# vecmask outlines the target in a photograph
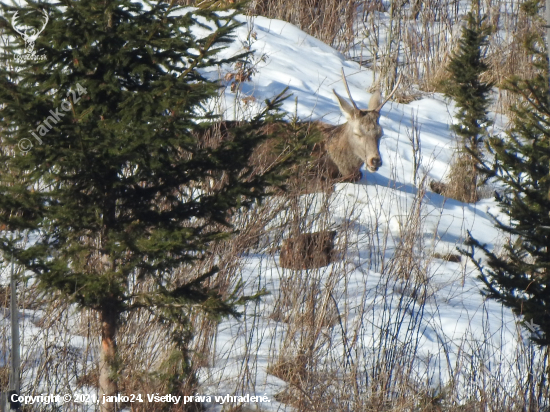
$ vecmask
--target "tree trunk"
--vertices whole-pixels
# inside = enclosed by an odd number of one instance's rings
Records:
[[[471,168],[472,166],[472,182],[470,203],[474,203],[478,201],[477,191],[478,177],[478,171],[476,168],[476,162],[474,158],[470,155],[470,159],[472,163]]]
[[[546,0],[545,4],[546,6],[545,14],[546,20],[546,37],[547,53],[549,60],[550,58],[550,0]],[[549,91],[548,95],[550,100],[550,73],[546,75],[548,75],[549,87]]]
[[[100,412],[114,412],[117,410],[115,402],[104,402],[104,397],[111,396],[116,396],[118,391],[117,384],[117,369],[115,360],[116,354],[116,339],[115,341],[117,327],[118,315],[114,310],[104,309],[101,312],[101,347],[99,367],[99,390]]]

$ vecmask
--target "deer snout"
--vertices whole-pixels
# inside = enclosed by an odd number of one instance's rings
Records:
[[[380,156],[375,156],[369,158],[366,165],[369,170],[369,171],[374,172],[378,170],[381,167],[382,163]]]

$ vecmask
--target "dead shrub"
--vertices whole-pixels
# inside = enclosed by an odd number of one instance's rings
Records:
[[[339,1],[329,0],[304,0],[299,2],[287,0],[257,0],[251,3],[251,13],[290,22],[306,32],[327,44],[340,49],[347,49],[352,45],[355,37],[354,23],[357,17],[357,9],[360,3],[355,0],[343,0]],[[373,10],[382,7],[377,0],[372,6]]]
[[[335,374],[319,371],[312,365],[309,364],[311,358],[305,354],[286,358],[282,358],[275,364],[268,366],[267,371],[271,374],[288,383],[288,387],[274,396],[277,401],[291,406],[295,408],[299,411],[316,411],[337,410],[338,406],[332,395],[338,391],[338,380]]]
[[[336,231],[322,231],[320,232],[299,234],[284,240],[281,249],[279,262],[281,267],[297,270],[306,269],[311,269],[326,266],[335,259],[334,242]]]
[[[308,379],[307,362],[307,357],[303,355],[298,355],[291,358],[281,359],[276,363],[268,366],[267,370],[271,375],[275,376],[284,381],[296,385],[298,385]]]
[[[10,304],[10,288],[11,287],[7,286],[0,285],[0,307],[8,308]]]
[[[4,365],[6,366],[0,366],[0,388],[7,388],[9,383],[9,369],[10,369],[8,365]]]
[[[433,254],[433,256],[434,258],[441,259],[446,261],[458,263],[461,262],[461,256],[457,254],[450,253],[446,254],[442,254],[437,252]]]
[[[35,310],[40,309],[45,303],[43,298],[40,294],[36,288],[30,287],[26,287],[18,289],[17,304],[20,309],[24,309]],[[4,286],[0,284],[0,307],[8,308],[10,307],[11,291],[11,287],[8,285]]]
[[[310,280],[304,279],[298,282],[292,277],[281,280],[280,296],[276,302],[274,310],[270,317],[271,319],[293,325],[300,325],[301,330],[306,327],[316,330],[323,328],[330,328],[337,324],[339,317],[338,311],[329,297],[329,292],[321,289],[319,284],[313,279]]]
[[[81,373],[76,380],[76,387],[79,389],[85,387],[98,387],[99,377],[98,371],[97,367],[92,369],[88,369],[85,373]]]
[[[432,191],[433,192],[437,194],[443,195],[443,193],[446,187],[446,185],[444,182],[436,181],[431,181],[429,184],[429,186]]]
[[[483,186],[479,186],[479,173],[476,167],[476,162],[469,154],[460,153],[451,161],[450,170],[446,182],[430,181],[429,186],[432,191],[445,197],[457,200],[464,203],[474,203],[482,198],[480,192],[485,192]]]

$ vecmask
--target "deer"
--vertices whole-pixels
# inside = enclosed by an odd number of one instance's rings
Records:
[[[343,68],[342,78],[349,98],[349,102],[333,90],[340,108],[347,121],[340,125],[334,126],[321,121],[299,122],[299,125],[306,127],[309,132],[319,132],[319,141],[312,147],[310,167],[303,169],[296,169],[295,177],[306,191],[316,191],[321,186],[331,188],[335,182],[357,182],[361,177],[361,167],[364,163],[369,172],[376,172],[382,165],[382,159],[379,150],[379,146],[383,131],[379,123],[381,109],[394,95],[401,81],[402,76],[400,75],[393,89],[383,102],[379,89],[373,94],[366,109],[359,109],[351,94]],[[256,148],[250,160],[251,165],[256,173],[260,174],[278,161],[279,153],[274,148],[275,140],[270,138]],[[215,145],[224,140],[235,138],[230,131],[242,122],[235,121],[222,121],[214,124],[203,132],[199,138],[203,143]],[[262,133],[269,135],[276,134],[285,135],[288,124],[283,121],[267,125],[261,129]]]
[[[341,96],[333,89],[342,113],[346,119],[346,123],[337,126],[329,125],[318,121],[316,125],[323,135],[322,143],[331,162],[335,165],[344,181],[356,181],[361,178],[361,167],[364,163],[368,171],[374,173],[382,166],[382,160],[379,149],[380,140],[384,132],[379,124],[380,112],[383,106],[391,99],[400,83],[402,76],[400,75],[393,90],[382,103],[381,94],[379,89],[373,94],[366,109],[359,109],[352,97],[343,68],[342,77],[350,102]]]

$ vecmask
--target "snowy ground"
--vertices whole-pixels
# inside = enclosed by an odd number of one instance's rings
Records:
[[[344,222],[353,222],[353,237],[347,258],[320,271],[319,281],[330,279],[336,267],[345,267],[345,277],[331,281],[330,286],[340,313],[348,317],[343,323],[360,326],[361,343],[358,358],[371,356],[383,325],[393,325],[394,339],[407,341],[407,328],[397,328],[397,321],[404,325],[415,324],[419,349],[414,366],[419,377],[436,389],[443,386],[458,361],[458,351],[476,351],[469,343],[479,341],[497,349],[487,355],[485,367],[503,374],[515,363],[518,342],[525,342],[518,331],[517,320],[510,311],[493,302],[486,302],[479,293],[480,286],[473,265],[463,259],[460,264],[430,257],[435,253],[456,253],[455,246],[461,246],[468,229],[481,242],[497,246],[503,239],[494,228],[487,212],[498,214],[494,201],[486,199],[474,204],[463,204],[429,192],[421,196],[418,256],[430,261],[427,267],[428,279],[426,299],[419,322],[416,310],[419,306],[412,297],[406,310],[399,306],[401,297],[410,295],[409,285],[398,280],[389,283],[377,270],[382,263],[372,261],[373,253],[386,261],[392,257],[404,233],[419,196],[414,171],[414,151],[409,137],[413,131],[413,122],[420,131],[421,155],[417,176],[441,181],[447,172],[456,144],[450,132],[452,108],[437,94],[405,105],[390,102],[382,109],[380,122],[385,133],[380,150],[384,164],[376,174],[364,172],[362,180],[355,184],[339,184],[330,200],[333,226],[337,227]],[[344,121],[332,92],[333,87],[340,95],[347,96],[339,71],[344,68],[353,97],[359,106],[365,108],[370,98],[369,90],[374,81],[372,72],[344,59],[340,53],[285,22],[256,17],[252,20],[241,17],[245,25],[237,30],[237,41],[223,53],[230,55],[242,51],[243,44],[252,46],[257,71],[250,82],[245,82],[237,94],[226,89],[220,108],[231,117],[241,117],[254,112],[264,99],[273,97],[287,87],[292,96],[282,107],[304,119],[321,120],[336,124]],[[280,410],[284,405],[274,401],[274,395],[285,387],[286,383],[267,373],[266,368],[284,343],[280,338],[289,326],[268,317],[274,310],[283,280],[298,274],[278,267],[278,258],[248,255],[242,275],[250,292],[264,286],[271,293],[257,306],[248,308],[245,322],[225,321],[219,327],[215,360],[212,367],[203,371],[203,395],[233,394],[247,367],[251,378],[238,394],[266,395],[271,402],[261,404],[262,410]],[[24,347],[30,345],[38,328],[29,317],[22,319]],[[343,338],[335,328],[332,332],[334,343],[327,351],[341,354]],[[388,237],[384,245],[373,243],[373,232]],[[209,76],[225,76],[226,72],[212,71]],[[78,347],[80,338],[76,336],[71,345]],[[252,355],[253,361],[243,362]]]
[[[414,123],[420,131],[421,159],[418,175],[428,175],[428,179],[441,180],[447,172],[456,144],[450,131],[452,107],[439,95],[432,95],[406,105],[389,102],[382,110],[380,122],[385,132],[380,149],[384,164],[376,174],[363,172],[363,179],[356,184],[339,184],[331,200],[334,227],[343,220],[353,220],[356,228],[355,250],[346,264],[350,266],[345,277],[331,285],[333,293],[341,297],[338,302],[340,313],[347,313],[349,324],[356,322],[360,312],[369,313],[370,321],[363,324],[364,348],[372,347],[379,328],[392,319],[401,296],[407,293],[407,287],[396,282],[381,297],[380,286],[384,281],[368,259],[377,247],[366,241],[373,230],[391,234],[383,252],[385,259],[390,259],[399,241],[418,193],[414,180],[414,155],[410,137]],[[260,61],[251,82],[244,83],[240,95],[226,91],[225,102],[230,114],[239,98],[253,96],[257,103],[276,95],[286,86],[294,96],[285,103],[284,109],[303,118],[319,119],[336,124],[344,121],[332,92],[333,88],[342,95],[347,96],[339,71],[344,67],[352,94],[359,107],[366,108],[370,95],[367,90],[373,85],[373,73],[346,59],[341,54],[286,22],[257,17],[238,30],[238,39],[243,44],[251,44],[256,56],[265,56],[265,62]],[[490,340],[499,359],[486,359],[486,367],[501,370],[513,366],[518,340],[517,320],[510,311],[493,302],[486,302],[479,293],[480,284],[473,266],[463,258],[460,264],[437,259],[429,265],[429,297],[423,309],[417,355],[418,376],[428,380],[434,389],[443,386],[452,368],[458,365],[457,352],[474,349],[465,347],[465,342]],[[256,380],[243,393],[272,396],[285,386],[284,382],[266,373],[266,368],[277,351],[274,346],[283,344],[275,334],[283,334],[288,325],[270,319],[283,278],[299,274],[278,267],[278,261],[249,255],[243,275],[252,291],[262,285],[272,293],[243,323],[228,321],[220,325],[217,343],[218,359],[214,367],[205,373],[208,391],[233,393],[235,380],[242,379],[244,351],[251,350],[257,358],[254,374]],[[502,238],[492,225],[488,212],[499,215],[494,201],[487,199],[474,204],[465,204],[428,192],[422,197],[419,255],[425,258],[436,252],[443,254],[456,251],[456,246],[461,246],[468,230],[480,241],[491,245],[500,244]],[[410,311],[399,319],[407,326],[416,315],[414,304]],[[282,406],[276,402],[261,406],[266,410],[277,410]],[[329,265],[320,276],[329,278],[333,269]],[[331,350],[341,354],[343,345],[335,343]],[[238,52],[239,41],[227,53]],[[406,329],[396,334],[406,341]],[[293,97],[299,98],[297,108]]]

